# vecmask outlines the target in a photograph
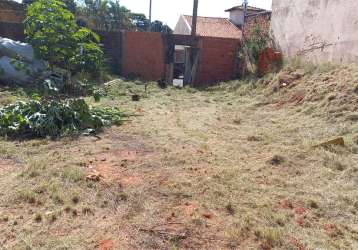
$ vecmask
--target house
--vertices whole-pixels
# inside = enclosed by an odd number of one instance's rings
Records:
[[[226,12],[229,12],[229,20],[233,23],[243,31],[243,37],[247,39],[251,36],[252,32],[256,27],[260,27],[260,29],[269,34],[270,27],[271,21],[271,17],[272,11],[263,9],[257,7],[247,6],[247,11],[246,18],[244,18],[244,14],[245,8],[243,5],[239,5],[226,10]],[[245,26],[244,24],[245,21]]]
[[[0,3],[0,22],[7,23],[22,23],[25,18],[25,10],[23,4],[17,2],[12,0],[1,0]]]
[[[225,12],[229,12],[229,19],[232,23],[241,28],[242,28],[245,19],[244,17],[244,13],[245,9],[244,5],[239,5],[226,10],[225,11]],[[249,6],[247,6],[247,16],[261,15],[259,14],[267,12],[267,10],[255,7]]]
[[[259,25],[265,30],[269,31],[271,16],[271,11],[260,8],[249,6],[247,6],[246,20],[245,17],[245,9],[244,5],[238,5],[224,11],[229,13],[229,18],[208,17],[204,17],[198,16],[197,25],[197,36],[203,36],[218,37],[225,38],[242,39],[244,34],[245,35],[249,36],[254,26]],[[181,15],[178,21],[174,30],[174,34],[191,35],[192,16],[186,15]],[[243,26],[245,21],[245,27]]]

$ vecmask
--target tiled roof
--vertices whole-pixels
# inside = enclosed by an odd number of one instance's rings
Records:
[[[247,6],[247,10],[252,13],[253,12],[258,12],[267,11],[264,9],[251,6]],[[229,9],[228,9],[224,11],[229,12],[235,10],[244,10],[244,5],[238,5],[240,6],[235,6]]]
[[[198,16],[197,23],[197,36],[215,37],[230,38],[241,39],[242,37],[242,31],[236,26],[226,18],[206,17],[204,17]],[[184,15],[183,17],[185,18],[187,22],[190,26],[191,28],[192,22],[192,16]]]

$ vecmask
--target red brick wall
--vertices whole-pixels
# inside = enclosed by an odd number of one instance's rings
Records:
[[[219,38],[207,37],[201,37],[200,48],[201,46],[201,57],[199,63],[199,67],[197,73],[195,86],[210,85],[222,81],[230,80],[235,78],[237,73],[237,58],[240,41],[236,39]]]
[[[267,32],[268,35],[270,31],[271,17],[271,13],[269,12],[267,12],[259,15],[251,16],[247,17],[245,26],[244,31],[245,38],[249,38],[250,37],[253,30],[258,26],[264,31]]]
[[[8,1],[0,1],[0,22],[15,23],[20,23],[24,21],[25,17],[25,10],[23,5],[16,2]]]
[[[161,33],[143,32],[125,32],[123,36],[122,45],[122,74],[125,76],[134,75],[142,79],[147,80],[156,80],[165,79],[165,47],[164,40]]]
[[[24,11],[0,10],[0,22],[19,23],[24,21],[25,17]]]

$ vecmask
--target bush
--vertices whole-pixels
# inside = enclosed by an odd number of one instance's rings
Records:
[[[26,136],[47,137],[45,136],[56,137],[77,134],[86,130],[95,131],[103,127],[113,124],[119,125],[123,120],[124,114],[117,109],[111,108],[104,109],[98,108],[90,108],[83,99],[74,99],[76,100],[56,101],[38,101],[32,100],[28,102],[19,102],[0,109],[0,135],[7,136]]]
[[[261,28],[259,25],[256,25],[253,30],[248,40],[247,41],[247,45],[250,53],[256,65],[258,64],[260,54],[263,50],[269,46],[270,38],[269,33]]]
[[[56,66],[67,70],[73,74],[83,71],[91,73],[98,73],[104,60],[103,52],[99,46],[99,37],[91,31],[85,28],[80,28],[76,23],[74,15],[67,9],[65,4],[59,0],[37,0],[27,8],[27,18],[25,22],[25,32],[28,41],[33,47],[37,56],[49,62],[52,67]]]

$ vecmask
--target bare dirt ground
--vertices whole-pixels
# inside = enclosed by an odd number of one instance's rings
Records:
[[[163,91],[151,84],[141,102],[129,102],[128,90],[143,91],[143,87],[117,80],[107,86],[108,96],[97,105],[122,106],[125,111],[138,114],[122,126],[107,129],[97,137],[66,138],[54,141],[45,139],[39,140],[13,141],[2,139],[0,143],[0,249],[300,249],[358,249],[358,129],[357,125],[358,71],[356,66],[307,73],[303,71],[290,70],[262,79],[257,88],[247,83],[232,82],[203,91],[170,88]],[[312,146],[343,135],[345,147],[321,148]]]

